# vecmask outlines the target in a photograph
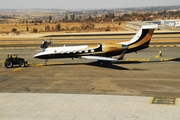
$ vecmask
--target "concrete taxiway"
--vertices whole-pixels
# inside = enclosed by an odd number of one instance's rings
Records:
[[[100,66],[95,61],[78,59],[73,60],[69,59],[48,60],[48,66],[42,66],[44,61],[33,58],[33,55],[40,51],[35,48],[30,48],[26,49],[22,48],[12,49],[1,49],[0,54],[0,109],[0,119],[50,119],[54,120],[58,119],[67,120],[82,120],[86,119],[93,120],[116,120],[120,119],[125,120],[147,120],[158,119],[167,120],[172,119],[176,120],[180,119],[180,105],[179,101],[180,95],[180,76],[179,72],[180,68],[180,53],[180,46],[158,46],[156,47],[151,47],[137,53],[133,53],[126,55],[124,60],[113,64],[112,66]],[[19,57],[25,57],[29,62],[31,66],[23,68],[16,66],[14,68],[8,69],[3,66],[3,62],[7,55],[8,54],[19,54]],[[158,56],[160,49],[162,52],[162,56]]]
[[[2,93],[0,96],[0,118],[3,120],[11,119],[36,120],[179,120],[180,116],[179,112],[180,110],[179,105],[167,105],[166,98],[164,101],[165,104],[152,104],[153,97],[124,96],[106,95],[95,95],[73,94],[49,94],[31,93],[27,94],[23,93]],[[179,104],[180,102],[176,101],[176,104]]]

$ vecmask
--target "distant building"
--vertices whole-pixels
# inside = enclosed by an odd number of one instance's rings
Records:
[[[180,27],[180,20],[161,20],[161,24],[167,26],[173,26],[177,28],[178,27]]]
[[[126,27],[132,29],[136,30],[141,29],[139,28],[143,25],[150,25],[154,24],[168,26],[173,26],[177,28],[180,28],[180,20],[161,20],[157,21],[148,21],[134,22],[128,22],[126,23]]]
[[[177,21],[174,20],[164,20],[163,23],[164,21],[163,25],[168,26],[175,26],[175,22]]]
[[[128,22],[126,23],[126,27],[134,30],[138,30],[142,27],[140,26],[147,25],[154,25],[154,23],[152,23],[145,21],[141,21],[143,22]]]
[[[176,29],[177,28],[180,28],[180,20],[177,20],[175,24]]]

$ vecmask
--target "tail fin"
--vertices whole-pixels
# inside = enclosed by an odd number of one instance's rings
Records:
[[[127,42],[122,42],[117,44],[127,45],[128,46],[128,50],[125,52],[127,53],[136,51],[144,49],[148,47],[150,46],[148,46],[152,37],[153,33],[155,29],[156,27],[157,29],[157,25],[156,24],[154,25],[142,26],[138,32],[136,34],[131,40]]]

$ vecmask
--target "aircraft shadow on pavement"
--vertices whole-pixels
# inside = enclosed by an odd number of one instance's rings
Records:
[[[180,62],[180,58],[175,58],[168,61],[173,61]]]
[[[49,64],[46,66],[59,66],[74,65],[86,65],[105,68],[111,69],[122,70],[143,70],[145,69],[141,69],[135,68],[131,69],[119,66],[116,65],[123,64],[137,64],[150,63],[157,62],[155,63],[162,62],[175,61],[180,62],[180,58],[176,58],[172,59],[163,61],[158,60],[150,61],[118,61],[114,62],[111,64],[104,64],[102,65],[97,61],[86,63],[72,63],[56,64]]]
[[[136,61],[115,61],[117,62],[113,62],[113,64],[140,64],[144,62]]]
[[[163,59],[165,60],[161,59],[163,60],[159,59],[150,61],[119,61],[112,63],[115,64],[139,64],[148,63],[152,63],[165,62],[171,61],[180,62],[180,58],[175,58],[173,59],[167,59],[169,60]]]
[[[96,62],[84,63],[71,63],[57,64],[47,64],[47,66],[64,66],[68,65],[66,66],[71,65],[86,65],[98,67],[106,68],[120,70],[130,70],[130,69],[118,66],[117,66],[113,64],[107,64],[101,65],[99,62],[95,61]]]
[[[99,62],[95,61],[95,62],[86,63],[86,65],[94,66],[99,67],[112,69],[121,70],[131,70],[129,69],[124,67],[113,65],[115,64],[105,64],[101,65]]]

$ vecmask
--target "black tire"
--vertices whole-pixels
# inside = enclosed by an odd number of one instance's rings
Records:
[[[5,61],[5,64],[4,64],[6,68],[12,68],[13,67],[13,63],[10,61]]]
[[[25,65],[24,61],[20,61],[19,64],[20,67],[24,67]]]

